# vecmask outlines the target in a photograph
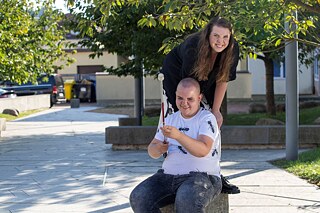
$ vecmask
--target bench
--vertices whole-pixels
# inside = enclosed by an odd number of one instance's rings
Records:
[[[221,128],[222,140],[222,148],[234,148],[238,149],[245,148],[249,149],[256,148],[285,148],[285,126],[225,126]],[[156,132],[157,128],[156,126],[111,126],[105,128],[105,144],[112,144],[112,148],[115,150],[120,149],[145,149],[153,138]],[[300,148],[318,147],[320,144],[320,138],[319,125],[299,125],[299,144]]]
[[[221,193],[220,195],[219,195],[207,206],[206,211],[208,213],[228,213],[229,211],[229,207],[228,194]],[[164,213],[174,213],[174,204],[171,204],[162,208],[161,207],[161,212]]]
[[[110,126],[105,129],[105,143],[108,144],[112,144],[112,149],[115,150],[142,149],[146,149],[148,145],[153,138],[156,132],[157,128],[156,126]]]

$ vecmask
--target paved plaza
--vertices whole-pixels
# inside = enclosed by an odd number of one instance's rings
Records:
[[[150,158],[145,151],[113,151],[110,145],[105,145],[105,128],[109,126],[117,126],[120,115],[87,112],[96,108],[96,105],[83,105],[79,108],[72,108],[58,105],[47,110],[6,124],[7,130],[1,133],[0,144],[0,213],[42,213],[81,212],[100,213],[104,212],[125,213],[132,213],[128,200],[129,195],[134,186],[157,170],[161,165],[161,159],[155,160]],[[309,213],[320,212],[320,189],[293,175],[271,165],[268,161],[285,157],[285,150],[262,150],[223,150],[221,163],[223,174],[229,178],[230,182],[240,187],[242,193],[229,196],[230,207],[228,212],[235,213],[300,213],[305,212]],[[105,170],[107,174],[105,186],[103,182]]]

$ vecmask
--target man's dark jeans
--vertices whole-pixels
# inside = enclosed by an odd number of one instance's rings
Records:
[[[143,181],[131,192],[130,199],[130,205],[135,213],[161,213],[160,208],[173,203],[175,204],[175,209],[177,213],[189,213],[205,212],[206,207],[216,196],[220,194],[222,186],[221,179],[218,177],[205,174],[207,173],[197,172],[191,172],[190,174],[182,175],[174,175],[164,174],[161,168],[157,173]]]

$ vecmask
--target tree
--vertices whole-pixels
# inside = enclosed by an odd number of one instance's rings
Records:
[[[157,27],[162,26],[178,34],[182,34],[189,30],[196,30],[202,28],[212,16],[220,15],[225,17],[231,21],[234,25],[235,37],[239,41],[243,58],[248,55],[253,58],[263,59],[266,69],[266,85],[267,109],[269,114],[275,114],[275,109],[273,85],[273,60],[281,61],[283,54],[283,49],[285,42],[296,39],[294,35],[299,34],[298,42],[305,44],[304,48],[298,58],[304,62],[311,62],[312,60],[309,53],[320,46],[319,31],[319,18],[320,10],[319,1],[309,0],[253,0],[236,1],[234,0],[219,0],[215,1],[207,0],[194,1],[180,0],[162,0],[160,6],[151,12],[146,11],[144,16],[138,22],[140,26],[149,27]],[[139,7],[147,1],[135,0],[90,0],[86,2],[100,5],[100,11],[105,18],[100,21],[108,19],[112,13],[112,7],[116,5],[120,7],[123,5],[129,5]],[[177,36],[166,40],[170,42],[164,44],[161,49],[167,52],[176,44],[180,42],[174,39],[181,37]],[[285,32],[284,25],[284,21],[297,24],[297,30],[293,32]],[[291,15],[293,10],[297,10],[301,16],[298,21]],[[68,0],[68,4],[73,4],[75,0]]]
[[[127,59],[126,63],[122,63],[118,68],[112,67],[106,68],[107,72],[121,76],[131,75],[139,78],[142,74],[142,66],[146,74],[153,74],[159,71],[160,66],[161,67],[164,56],[159,50],[165,38],[176,37],[176,33],[168,30],[161,26],[158,26],[150,29],[146,28],[142,28],[137,25],[138,21],[147,13],[153,12],[160,5],[158,0],[154,0],[147,3],[140,3],[139,7],[131,4],[110,4],[109,13],[108,17],[103,13],[105,4],[92,4],[84,7],[79,4],[72,7],[70,11],[72,14],[71,22],[69,23],[70,29],[80,32],[80,36],[81,40],[79,44],[88,48],[94,52],[89,57],[98,57],[102,55],[104,51],[117,54]],[[84,9],[79,12],[80,8]]]
[[[253,58],[257,58],[263,60],[266,70],[266,88],[267,110],[268,114],[275,114],[276,112],[274,97],[273,79],[274,75],[273,66],[274,61],[280,62],[283,58],[283,50],[285,42],[296,39],[293,35],[300,34],[298,41],[303,45],[300,53],[299,58],[302,63],[310,63],[314,59],[309,55],[315,48],[320,46],[319,29],[319,15],[320,13],[319,2],[311,1],[269,1],[264,0],[248,1],[217,1],[213,3],[210,1],[169,1],[163,1],[163,7],[166,8],[164,13],[145,15],[143,20],[139,22],[147,26],[152,24],[156,20],[156,24],[160,24],[165,26],[170,29],[181,31],[188,27],[201,26],[206,23],[208,18],[213,15],[220,15],[229,19],[234,25],[235,35],[241,46],[243,57],[247,55]],[[284,30],[284,21],[297,24],[297,30],[294,32],[288,32]],[[293,10],[297,10],[300,16],[298,21],[291,15]]]
[[[151,29],[146,28],[142,28],[137,25],[138,20],[142,18],[145,13],[154,12],[159,5],[161,1],[157,0],[140,2],[139,7],[137,5],[123,2],[111,3],[105,6],[104,2],[95,1],[95,4],[83,6],[80,1],[70,8],[72,16],[70,25],[71,29],[80,32],[80,38],[82,39],[79,43],[95,52],[89,56],[93,58],[101,56],[105,50],[110,53],[115,53],[127,59],[126,63],[122,63],[119,67],[106,67],[107,72],[121,76],[131,75],[135,77],[135,115],[138,119],[138,124],[142,125],[143,105],[143,83],[142,76],[148,74],[152,75],[159,71],[163,61],[164,55],[158,51],[161,46],[164,39],[176,35],[163,27],[159,26]]]
[[[0,10],[0,80],[7,80],[21,84],[29,81],[36,82],[37,77],[43,73],[52,73],[61,67],[54,65],[58,59],[68,63],[73,61],[68,58],[63,50],[64,46],[63,42],[65,34],[65,30],[59,26],[59,22],[63,17],[61,13],[53,9],[53,0],[47,0],[37,6],[27,0],[2,0]]]
[[[203,26],[211,16],[221,15],[229,19],[234,25],[235,37],[240,42],[243,58],[247,55],[253,58],[263,60],[266,70],[266,88],[267,108],[268,114],[276,114],[275,106],[273,82],[274,73],[273,66],[274,61],[280,62],[283,58],[283,51],[285,42],[295,40],[295,34],[299,35],[298,41],[305,45],[300,45],[301,49],[299,56],[300,62],[310,64],[313,59],[311,53],[315,48],[320,46],[319,29],[319,17],[320,11],[319,2],[304,0],[281,1],[259,0],[253,1],[249,0],[241,1],[211,1],[188,1],[164,0],[162,6],[165,12],[154,14],[146,14],[140,23],[145,26],[155,25],[159,24],[171,29],[178,31],[183,31],[188,28],[199,27]],[[297,24],[297,31],[287,32],[284,28],[284,21]],[[297,10],[300,16],[298,21],[292,14],[293,10]]]

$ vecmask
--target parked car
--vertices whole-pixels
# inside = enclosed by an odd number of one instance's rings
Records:
[[[59,74],[53,74],[49,76],[45,75],[44,75],[38,78],[38,85],[46,84],[50,84],[52,85],[52,89],[51,100],[52,104],[54,104],[58,102],[66,102],[65,93],[64,82],[62,76]]]
[[[12,90],[5,90],[1,88],[0,89],[0,98],[15,98],[17,97],[16,93]]]
[[[58,74],[46,75],[48,74],[42,74],[37,80],[37,84],[33,84],[30,82],[20,85],[7,81],[3,83],[4,87],[2,88],[8,91],[14,91],[18,97],[19,96],[31,95],[44,94],[50,94],[51,107],[55,103],[60,102],[66,102],[65,95],[64,82],[62,76]]]

